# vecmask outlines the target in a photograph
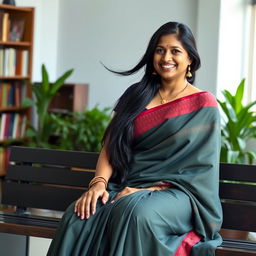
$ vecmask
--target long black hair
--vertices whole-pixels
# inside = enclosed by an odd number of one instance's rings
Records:
[[[120,72],[111,70],[105,67],[110,71],[117,74],[127,76],[136,73],[143,67],[145,68],[145,72],[140,82],[137,83],[130,86],[118,100],[114,110],[115,110],[115,114],[112,120],[106,130],[103,138],[103,142],[106,146],[109,161],[113,169],[112,179],[117,182],[124,183],[129,169],[129,163],[131,159],[131,155],[133,138],[133,122],[136,116],[141,112],[142,112],[158,91],[160,87],[160,77],[152,73],[154,72],[153,59],[155,50],[160,39],[163,35],[176,34],[177,38],[187,52],[192,62],[190,66],[191,68],[192,77],[188,78],[189,83],[193,83],[195,76],[195,72],[200,66],[200,58],[198,54],[194,37],[190,29],[184,24],[176,22],[168,22],[160,27],[153,35],[150,40],[148,46],[144,55],[135,67],[127,71]]]

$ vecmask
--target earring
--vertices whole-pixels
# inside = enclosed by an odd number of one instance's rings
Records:
[[[157,75],[156,71],[154,71],[153,70],[152,75]]]
[[[191,69],[189,64],[188,66],[188,70],[186,76],[186,77],[190,77],[189,78],[193,76],[191,72]]]

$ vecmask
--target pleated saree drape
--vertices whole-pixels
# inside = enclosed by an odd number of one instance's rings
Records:
[[[110,194],[110,201],[105,206],[98,202],[96,214],[86,220],[80,220],[73,212],[73,204],[69,207],[64,215],[59,228],[48,252],[48,256],[145,256],[211,256],[215,255],[215,249],[221,242],[221,238],[218,233],[222,220],[222,213],[218,194],[220,133],[219,128],[219,114],[215,98],[209,92],[199,92],[151,109],[146,110],[137,116],[134,122],[134,132],[133,155],[126,185],[121,185],[110,183],[108,187]],[[113,203],[109,203],[124,186],[144,188],[159,184],[159,182],[172,183],[174,187],[158,191],[141,190],[121,198]]]

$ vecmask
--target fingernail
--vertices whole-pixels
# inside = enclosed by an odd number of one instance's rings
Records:
[[[93,210],[92,212],[93,216],[95,214],[95,210]]]
[[[102,204],[106,204],[106,200],[101,201],[104,203]]]
[[[112,200],[111,203],[114,203],[116,201]]]

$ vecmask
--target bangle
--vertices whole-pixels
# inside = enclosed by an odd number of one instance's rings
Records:
[[[95,176],[90,182],[88,186],[88,190],[89,189],[95,184],[99,182],[103,182],[105,186],[106,189],[107,187],[107,180],[102,176]]]

